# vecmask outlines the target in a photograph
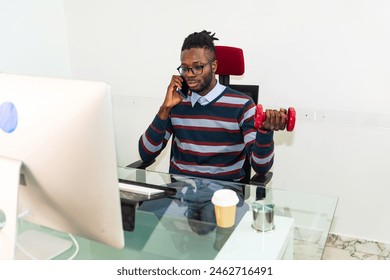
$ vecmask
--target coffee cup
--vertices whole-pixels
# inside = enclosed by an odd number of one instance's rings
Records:
[[[236,213],[236,206],[239,201],[238,197],[235,191],[228,189],[223,189],[221,190],[215,191],[211,200],[214,206],[215,214],[216,218],[217,226],[223,228],[229,228],[234,226]]]

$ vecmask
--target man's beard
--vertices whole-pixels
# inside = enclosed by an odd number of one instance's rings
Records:
[[[192,88],[191,90],[197,93],[203,93],[203,91],[210,90],[212,89],[208,88],[211,86],[213,76],[212,73],[209,73],[211,74],[204,78],[203,82],[196,87],[197,88]]]

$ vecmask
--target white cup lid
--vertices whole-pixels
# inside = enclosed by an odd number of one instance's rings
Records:
[[[222,189],[222,190],[215,191],[211,200],[214,205],[223,206],[229,206],[236,205],[239,201],[238,197],[235,191],[228,189]]]

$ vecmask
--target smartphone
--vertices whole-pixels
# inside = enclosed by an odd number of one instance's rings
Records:
[[[181,94],[183,98],[187,98],[189,90],[189,87],[187,83],[183,77],[182,88],[183,89],[179,89],[178,87],[177,91]]]

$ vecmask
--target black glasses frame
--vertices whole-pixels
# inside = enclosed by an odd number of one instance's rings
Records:
[[[186,67],[179,65],[181,66],[177,67],[178,72],[183,76],[188,75],[189,71],[190,71],[196,76],[201,75],[203,73],[204,67],[208,65],[209,64],[211,65],[214,60],[207,63],[208,64],[201,65],[197,65],[193,67]],[[198,70],[195,70],[194,72],[194,68],[198,68]],[[185,71],[184,73],[182,72],[183,70]]]

